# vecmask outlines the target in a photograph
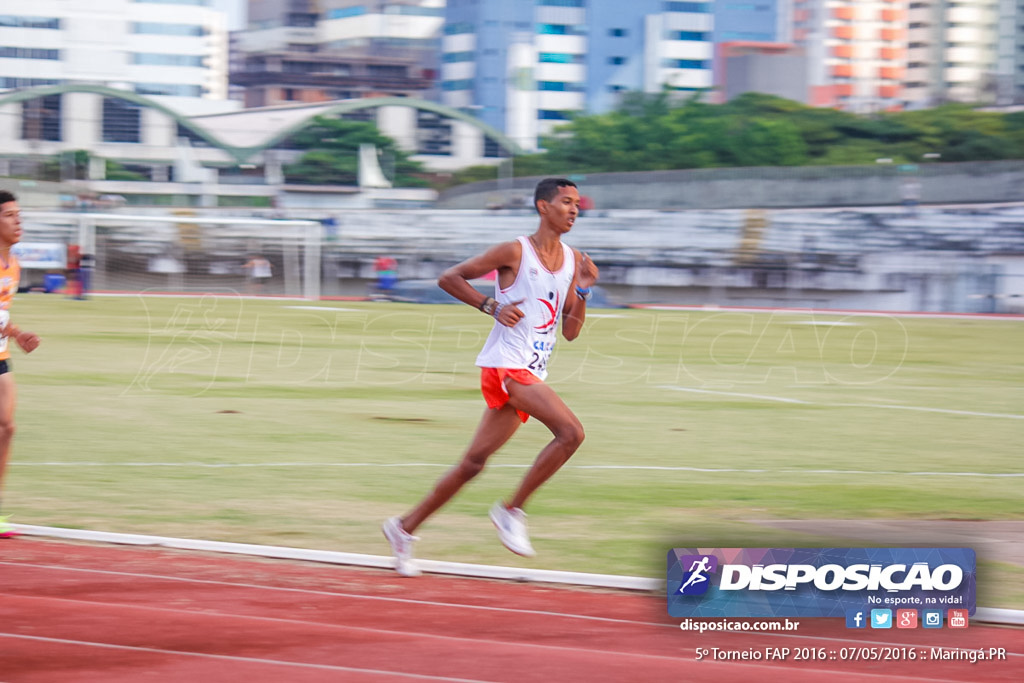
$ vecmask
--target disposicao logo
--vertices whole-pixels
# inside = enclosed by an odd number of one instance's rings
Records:
[[[876,610],[903,608],[915,611],[928,607],[955,607],[974,612],[976,555],[970,548],[733,548],[699,549],[673,549],[668,554],[667,581],[668,611],[674,617],[728,616],[741,617],[828,616],[846,617],[859,611],[866,616]],[[872,619],[870,626],[878,628]]]
[[[678,558],[681,565],[690,567],[683,576],[682,584],[677,592],[682,595],[704,595],[711,584],[710,575],[716,571],[718,564],[718,558],[713,555],[691,555]]]

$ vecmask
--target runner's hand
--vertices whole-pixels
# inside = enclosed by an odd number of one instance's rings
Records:
[[[577,278],[577,283],[579,287],[586,289],[590,287],[597,281],[599,274],[599,270],[587,253],[583,253],[581,258],[580,269]]]
[[[14,339],[25,353],[30,353],[38,347],[40,343],[40,338],[34,333],[22,331]]]
[[[513,327],[526,315],[517,306],[525,301],[523,299],[503,305],[495,312],[495,319],[501,324],[507,327]]]

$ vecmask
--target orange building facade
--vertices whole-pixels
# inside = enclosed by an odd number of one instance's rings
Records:
[[[794,42],[804,48],[809,58],[809,104],[862,112],[900,109],[903,105],[903,81],[907,63],[907,0],[794,0]]]

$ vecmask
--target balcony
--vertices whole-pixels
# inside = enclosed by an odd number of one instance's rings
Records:
[[[901,85],[891,84],[879,86],[878,91],[880,97],[886,99],[892,99],[899,96],[901,89]]]
[[[832,31],[832,35],[836,38],[844,40],[851,40],[854,35],[854,31],[853,26],[843,25],[833,27]]]
[[[882,66],[879,70],[879,77],[885,80],[902,80],[904,73],[903,67]]]
[[[849,78],[853,76],[853,66],[850,64],[836,64],[831,67],[831,76],[838,78]]]

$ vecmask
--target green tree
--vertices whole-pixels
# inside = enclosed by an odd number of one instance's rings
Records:
[[[546,153],[517,158],[515,168],[516,175],[548,173],[584,173],[739,166],[769,166],[874,164],[877,158],[891,158],[897,163],[919,163],[926,154],[940,154],[943,161],[958,161],[1024,158],[1024,115],[983,112],[962,104],[950,104],[929,110],[862,115],[825,108],[817,108],[770,95],[748,92],[724,104],[707,104],[698,95],[682,100],[674,99],[667,90],[657,94],[627,93],[616,110],[600,115],[579,115],[542,141]]]
[[[373,144],[382,157],[394,161],[386,166],[393,166],[394,177],[389,178],[395,186],[423,186],[428,183],[416,174],[424,173],[423,165],[410,159],[410,154],[398,148],[394,140],[382,135],[372,123],[335,118],[317,117],[311,125],[294,134],[288,141],[294,148],[307,151],[296,163],[284,165],[284,173],[288,183],[299,184],[350,185],[358,183],[358,151],[361,144]],[[384,168],[386,175],[390,168]]]

